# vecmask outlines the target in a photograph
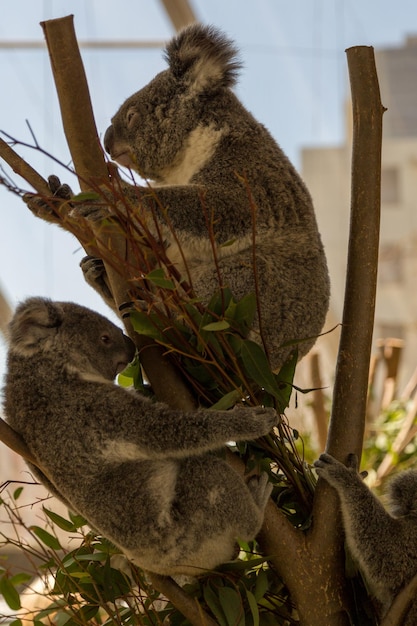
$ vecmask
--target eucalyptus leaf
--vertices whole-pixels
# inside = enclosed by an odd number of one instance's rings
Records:
[[[13,499],[16,501],[20,496],[23,490],[23,487],[18,487],[13,493]]]
[[[257,302],[255,294],[251,293],[246,295],[239,301],[237,303],[234,317],[237,323],[239,323],[240,327],[243,327],[243,331],[244,337],[248,333],[253,324],[255,317],[257,309]]]
[[[76,528],[73,522],[64,518],[53,511],[49,510],[45,507],[43,507],[43,510],[48,517],[60,528],[65,531],[70,532],[75,532]]]
[[[145,279],[153,283],[155,286],[170,290],[174,290],[175,286],[174,282],[166,277],[162,268],[157,268],[148,273],[145,277]]]
[[[0,580],[0,591],[5,601],[9,607],[13,610],[19,610],[21,607],[20,597],[18,592],[10,580],[7,576],[3,576]]]
[[[220,626],[229,626],[229,624],[223,610],[218,596],[208,583],[204,588],[203,593],[205,601],[208,606],[214,615]]]
[[[257,576],[256,580],[256,584],[254,592],[255,597],[258,602],[265,594],[269,587],[269,584],[267,572],[264,570],[260,570]]]
[[[37,526],[31,526],[30,529],[46,546],[54,550],[61,550],[62,548],[57,538],[48,532],[44,529]]]
[[[81,192],[71,197],[71,203],[82,203],[86,201],[97,201],[102,200],[102,198],[98,193],[91,191],[87,191],[85,192]]]
[[[243,340],[240,349],[240,357],[248,376],[262,388],[272,395],[282,403],[282,395],[274,375],[270,368],[268,360],[265,353],[259,345],[252,341],[248,340]]]
[[[245,626],[245,618],[243,605],[241,597],[237,590],[225,586],[219,589],[218,595],[221,606],[226,616],[228,626]]]
[[[130,318],[133,328],[138,334],[147,336],[155,339],[161,341],[163,340],[163,333],[159,330],[157,321],[154,315],[149,315],[143,312],[139,311],[135,311],[130,314]]]
[[[257,602],[255,597],[249,590],[245,588],[246,594],[248,601],[249,607],[251,611],[253,622],[253,626],[259,626],[260,622],[259,617],[259,610]]]
[[[242,397],[242,392],[238,390],[233,390],[225,395],[210,408],[213,410],[221,411],[222,410],[227,410],[234,406]]]
[[[226,330],[230,328],[230,324],[224,319],[216,322],[213,322],[209,323],[202,327],[202,330],[213,332]]]

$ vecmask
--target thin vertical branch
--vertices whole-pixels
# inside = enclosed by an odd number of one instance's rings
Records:
[[[351,217],[343,320],[333,397],[333,405],[326,451],[344,462],[348,454],[354,452],[360,456],[365,422],[369,370],[375,306],[379,239],[382,126],[383,107],[381,103],[373,47],[357,46],[347,50],[347,56],[352,96],[353,132],[351,205]]]

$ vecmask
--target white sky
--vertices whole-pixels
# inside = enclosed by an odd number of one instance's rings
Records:
[[[238,44],[245,65],[238,88],[238,95],[255,116],[266,125],[293,161],[298,166],[300,149],[305,146],[341,143],[343,135],[343,105],[347,87],[347,74],[344,49],[352,45],[400,46],[407,35],[417,34],[417,0],[249,0],[192,0],[196,13],[202,22],[211,23],[225,30]],[[33,217],[23,204],[0,186],[0,285],[12,305],[30,295],[42,295],[61,300],[72,300],[108,314],[106,307],[95,293],[84,284],[78,264],[83,255],[78,244],[70,235]],[[39,21],[74,13],[78,39],[136,39],[165,40],[173,36],[172,26],[157,0],[34,0],[1,0],[0,40],[43,39]],[[21,140],[31,140],[24,120],[28,119],[41,146],[64,162],[70,161],[64,139],[46,50],[13,50],[0,48],[1,85],[0,100],[0,129]],[[112,115],[126,98],[145,84],[164,67],[161,50],[153,49],[95,51],[83,49],[82,53],[89,83],[98,129],[103,134]],[[56,165],[37,153],[21,150],[21,154],[44,176],[60,172]],[[4,370],[4,351],[0,347],[0,376]],[[75,184],[64,174],[65,183]]]

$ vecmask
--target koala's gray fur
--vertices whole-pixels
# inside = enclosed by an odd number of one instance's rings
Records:
[[[381,503],[366,486],[357,470],[357,457],[351,454],[349,468],[327,454],[322,454],[315,464],[318,474],[338,491],[347,543],[351,553],[363,574],[372,593],[382,607],[382,617],[387,611],[397,594],[413,577],[417,572],[417,471],[411,470],[398,474],[389,484],[390,513],[386,511]],[[404,626],[417,626],[417,599],[412,605],[404,622]]]
[[[240,66],[234,45],[220,32],[212,27],[192,25],[173,38],[166,50],[168,69],[160,73],[146,86],[126,100],[114,117],[105,134],[105,148],[115,161],[136,171],[152,182],[153,193],[146,187],[131,190],[130,200],[141,204],[140,215],[156,215],[169,257],[186,280],[187,274],[178,241],[184,255],[196,294],[205,302],[219,289],[219,280],[214,261],[207,223],[212,220],[215,236],[215,247],[223,282],[238,299],[255,290],[253,250],[253,222],[256,230],[256,271],[264,340],[274,368],[282,364],[293,348],[283,344],[299,339],[299,356],[306,354],[322,329],[328,307],[329,283],[326,261],[309,193],[296,171],[268,131],[244,107],[231,90]]]
[[[252,540],[261,526],[264,509],[272,488],[265,473],[246,483],[227,463],[214,453],[227,441],[252,439],[268,433],[277,421],[276,411],[268,408],[237,408],[231,411],[198,410],[187,413],[156,403],[114,384],[114,376],[134,357],[133,345],[115,325],[97,313],[76,304],[31,297],[18,307],[10,325],[10,341],[5,390],[5,411],[9,425],[22,435],[32,453],[39,461],[47,477],[33,467],[34,474],[71,508],[84,516],[92,526],[117,545],[140,567],[162,574],[199,574],[233,558],[237,538]]]

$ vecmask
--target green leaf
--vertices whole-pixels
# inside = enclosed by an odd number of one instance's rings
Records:
[[[234,406],[236,402],[240,400],[242,396],[242,392],[238,390],[234,390],[224,395],[224,396],[217,402],[212,406],[210,408],[218,411],[227,410]]]
[[[224,319],[216,322],[212,322],[207,324],[202,327],[202,330],[213,332],[214,331],[221,331],[230,328],[230,324],[225,320]]]
[[[149,315],[143,312],[139,311],[135,311],[130,314],[130,318],[133,327],[135,331],[139,334],[143,335],[162,341],[163,339],[163,335],[159,328],[157,321],[153,315]]]
[[[78,514],[75,514],[70,511],[68,511],[69,516],[75,527],[77,529],[81,528],[83,526],[87,525],[87,520],[82,516]]]
[[[241,300],[237,302],[235,311],[234,312],[234,320],[238,323],[240,328],[243,335],[246,336],[253,324],[257,309],[257,303],[255,294],[251,293],[244,296]]]
[[[259,601],[265,594],[269,587],[268,576],[266,570],[260,570],[257,577],[256,582],[254,593],[256,600]]]
[[[148,280],[158,287],[171,290],[175,290],[175,285],[171,279],[167,279],[162,268],[158,268],[153,270],[146,275],[144,279]]]
[[[246,593],[253,620],[253,626],[259,626],[260,622],[259,619],[259,611],[257,602],[255,597],[246,587],[245,589]]]
[[[12,583],[8,577],[4,576],[0,579],[0,591],[3,596],[5,601],[9,607],[13,610],[18,610],[21,608],[21,604],[19,594]]]
[[[270,368],[268,360],[265,353],[261,347],[253,341],[247,340],[243,340],[241,344],[240,353],[240,358],[249,377],[257,383],[259,387],[264,389],[276,398],[282,405],[282,395],[273,373]]]
[[[43,507],[43,510],[45,513],[54,523],[56,525],[63,530],[69,532],[75,532],[76,528],[73,522],[66,519],[54,512]]]
[[[22,621],[20,619],[16,619],[9,623],[9,626],[23,626]]]
[[[218,597],[210,585],[209,584],[204,587],[203,593],[204,597],[206,603],[209,607],[219,624],[219,626],[229,626],[225,615],[223,611]]]
[[[97,201],[102,200],[101,196],[97,193],[92,191],[89,191],[85,192],[81,192],[70,198],[72,203],[78,203],[76,202],[82,203],[86,201]]]
[[[219,600],[222,608],[226,616],[228,626],[245,626],[245,619],[243,606],[241,596],[236,590],[229,587],[223,587],[219,589]]]
[[[19,573],[12,576],[11,575],[10,582],[15,586],[17,586],[32,580],[33,576],[29,574],[25,573]]]
[[[54,550],[61,550],[62,548],[57,538],[45,530],[37,526],[31,526],[30,529],[46,546]]]
[[[23,487],[20,487],[16,489],[13,494],[13,498],[15,501],[18,500],[18,499],[21,494],[23,490]]]

